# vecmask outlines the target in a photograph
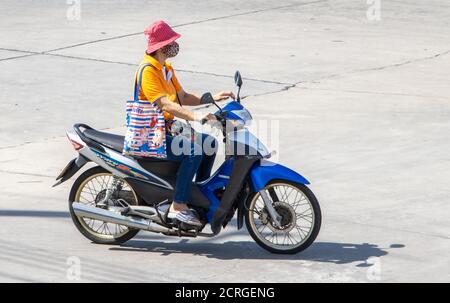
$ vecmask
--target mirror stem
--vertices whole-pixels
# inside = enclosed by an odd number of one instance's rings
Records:
[[[213,103],[219,110],[219,112],[222,112],[222,108],[214,101]]]

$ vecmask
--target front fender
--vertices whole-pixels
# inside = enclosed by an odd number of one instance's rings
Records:
[[[286,180],[306,185],[310,183],[306,178],[294,171],[282,165],[278,164],[268,161],[263,161],[265,162],[260,162],[254,165],[251,170],[250,175],[252,186],[254,191],[257,192],[261,190],[272,180]]]

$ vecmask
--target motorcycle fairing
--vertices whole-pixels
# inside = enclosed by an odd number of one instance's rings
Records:
[[[133,160],[125,157],[121,154],[107,148],[105,148],[105,153],[92,149],[89,150],[102,160],[97,162],[103,166],[107,165],[112,169],[116,170],[122,173],[125,179],[139,195],[143,198],[145,202],[151,205],[155,204],[167,199],[172,200],[174,195],[176,176],[176,172],[178,171],[179,163],[162,159],[145,159]],[[206,198],[195,183],[192,183],[192,189],[190,201],[187,201],[189,205],[197,206],[208,209],[210,204]]]
[[[155,185],[144,180],[132,177],[126,177],[125,179],[127,182],[133,189],[147,204],[152,205],[157,204],[166,200],[173,201],[175,191],[167,188]],[[205,210],[209,209],[210,202],[205,196],[202,192],[197,184],[193,182],[191,185],[191,195],[189,201],[186,203],[191,206],[199,207]],[[175,186],[175,179],[171,179],[173,180],[168,180],[174,188]]]
[[[282,165],[278,164],[266,160],[258,162],[260,163],[254,165],[250,173],[251,184],[253,192],[258,192],[264,188],[270,181],[275,180],[286,180],[306,185],[310,183],[306,178],[294,171]]]
[[[224,188],[228,185],[232,171],[234,160],[233,158],[230,158],[221,165],[217,170],[209,179],[199,183],[198,184],[200,191],[207,197],[210,202],[209,209],[207,213],[207,218],[208,222],[211,222],[214,214],[221,202],[221,199],[218,198],[215,193],[216,191]]]
[[[207,216],[208,221],[214,234],[218,234],[234,203],[238,195],[241,191],[247,178],[248,174],[254,163],[258,161],[260,157],[244,157],[230,158],[221,166],[216,174],[202,186],[200,188],[211,202],[211,204]],[[218,198],[214,193],[215,190],[224,186],[225,186],[225,190],[220,200]],[[229,176],[229,179],[228,179],[224,176]]]
[[[241,110],[244,108],[242,104],[238,102],[234,101],[232,101],[225,105],[222,109],[222,111],[226,111]]]
[[[112,150],[106,149],[106,153],[103,153],[94,149],[90,149],[95,155],[103,161],[100,162],[94,161],[106,168],[105,164],[111,168],[116,170],[120,172],[126,176],[138,178],[145,180],[150,183],[172,190],[174,188],[168,182],[149,172],[139,165],[139,163],[124,156]]]

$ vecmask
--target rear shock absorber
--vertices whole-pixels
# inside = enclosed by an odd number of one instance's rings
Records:
[[[123,180],[116,176],[113,176],[113,180],[110,186],[107,187],[105,197],[96,205],[103,206],[113,206],[115,205],[110,205],[109,201],[114,192],[119,188],[121,188],[123,184]]]

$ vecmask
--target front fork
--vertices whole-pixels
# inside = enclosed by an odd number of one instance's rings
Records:
[[[267,193],[265,189],[263,189],[259,192],[262,198],[266,208],[276,227],[280,227],[282,218],[278,213],[273,206],[273,202],[277,202],[278,198],[275,192],[271,187],[268,191],[270,195],[270,197]]]

